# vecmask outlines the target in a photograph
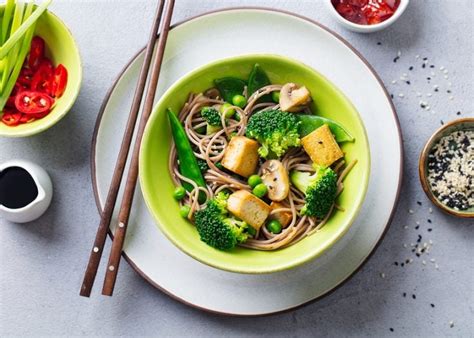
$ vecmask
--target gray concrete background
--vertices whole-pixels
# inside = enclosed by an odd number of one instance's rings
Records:
[[[0,335],[138,335],[183,336],[337,336],[473,336],[474,272],[474,224],[447,216],[435,210],[430,214],[430,205],[419,184],[417,174],[417,159],[423,144],[440,123],[462,116],[473,116],[473,5],[470,0],[430,1],[412,0],[407,11],[396,25],[380,33],[363,36],[340,28],[327,13],[322,0],[292,1],[230,1],[177,0],[173,22],[216,8],[244,5],[258,5],[290,10],[317,20],[338,32],[357,48],[377,70],[395,99],[404,137],[405,155],[405,177],[399,205],[393,222],[385,238],[373,257],[355,277],[328,297],[293,312],[262,318],[230,318],[204,313],[176,302],[149,285],[126,264],[122,265],[114,298],[104,298],[97,286],[91,299],[78,297],[80,284],[99,218],[92,193],[89,160],[91,139],[97,112],[107,90],[125,63],[145,44],[154,9],[154,1],[76,1],[56,0],[51,7],[70,27],[80,46],[84,65],[84,80],[81,93],[73,109],[63,121],[43,134],[25,139],[0,139],[0,163],[16,157],[38,162],[49,171],[55,184],[55,194],[51,208],[40,220],[26,225],[15,225],[0,219]],[[417,257],[402,245],[416,242],[419,233],[423,236],[422,243],[431,239],[433,243],[430,256]],[[420,108],[419,100],[429,101],[431,109],[427,111]],[[398,79],[404,73],[409,74],[410,86]],[[410,258],[414,261],[402,267],[393,264]],[[421,68],[422,57],[428,57],[428,68]],[[449,70],[448,80],[438,68],[442,66]],[[392,61],[399,49],[402,55],[396,64]],[[428,84],[431,70],[437,76]],[[438,94],[431,87],[436,84],[440,86]],[[450,81],[452,94],[446,93]]]

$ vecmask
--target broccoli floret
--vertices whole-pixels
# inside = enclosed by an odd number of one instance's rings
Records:
[[[219,112],[216,108],[212,107],[203,107],[201,110],[201,116],[203,117],[207,124],[206,133],[209,135],[214,133],[222,129],[221,118],[221,116]]]
[[[298,132],[298,128],[300,123],[295,115],[287,112],[283,112],[279,110],[268,110],[258,112],[251,116],[248,122],[246,133],[246,136],[257,140],[261,145],[258,151],[260,156],[264,158],[280,158],[290,147],[300,146],[300,137]]]
[[[198,165],[200,169],[203,174],[209,170],[209,167],[206,160],[198,158],[197,160],[198,164]]]
[[[313,175],[307,172],[292,171],[290,174],[290,179],[292,183],[298,189],[305,194],[305,204],[301,211],[301,215],[315,216],[318,218],[324,218],[330,210],[336,198],[337,190],[337,174],[330,168],[315,166],[316,171]]]
[[[229,250],[233,248],[239,243],[245,242],[249,236],[247,231],[248,227],[248,224],[229,215],[227,208],[227,200],[230,195],[226,192],[220,192],[212,199],[207,203],[206,207],[195,214],[195,223],[201,240],[210,246],[220,250]]]

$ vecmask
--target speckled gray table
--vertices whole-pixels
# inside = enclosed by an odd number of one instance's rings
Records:
[[[341,288],[324,299],[292,312],[263,318],[231,318],[207,314],[178,303],[155,289],[137,275],[127,264],[123,264],[114,298],[101,297],[97,288],[90,300],[77,296],[98,219],[91,186],[89,159],[91,138],[96,115],[106,91],[122,67],[145,43],[154,7],[154,1],[116,1],[56,0],[51,7],[70,27],[80,46],[84,65],[84,83],[79,99],[70,114],[56,126],[40,135],[26,139],[0,139],[0,162],[15,158],[23,158],[42,164],[50,173],[55,185],[55,194],[51,208],[40,220],[20,226],[0,219],[0,335],[139,335],[182,336],[351,336],[473,336],[474,276],[474,224],[447,216],[434,209],[430,214],[430,204],[421,189],[417,175],[417,158],[426,139],[441,123],[461,116],[474,115],[473,100],[473,4],[470,0],[428,1],[413,0],[403,17],[391,28],[377,34],[361,35],[342,30],[328,15],[321,0],[291,1],[229,1],[177,0],[174,22],[214,8],[247,5],[256,5],[287,9],[313,18],[337,31],[358,49],[376,69],[393,95],[403,131],[405,152],[405,178],[397,212],[389,231],[374,255],[361,271]],[[432,247],[428,256],[417,257],[409,245],[417,242],[419,236]],[[420,101],[426,101],[431,110],[420,108]],[[410,84],[400,79],[405,72]],[[399,50],[402,56],[394,63]],[[421,67],[426,56],[426,67]]]

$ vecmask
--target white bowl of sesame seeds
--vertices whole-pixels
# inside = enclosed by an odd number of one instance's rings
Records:
[[[419,163],[419,175],[422,186],[429,199],[438,207],[444,211],[452,215],[465,218],[474,218],[474,118],[465,118],[456,120],[446,124],[435,132],[428,141],[421,153]]]

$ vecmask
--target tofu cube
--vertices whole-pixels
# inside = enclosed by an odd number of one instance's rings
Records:
[[[244,190],[239,190],[230,195],[227,204],[227,208],[233,215],[247,223],[257,230],[264,224],[270,212],[270,206],[260,199],[249,192]]]
[[[226,148],[223,158],[221,162],[222,166],[231,171],[244,177],[248,177],[255,173],[258,162],[258,153],[259,143],[256,141],[243,136],[233,136]]]
[[[273,220],[277,220],[281,224],[283,228],[285,228],[291,223],[292,219],[292,213],[289,211],[278,211],[278,212],[271,214],[270,213],[269,219]],[[271,211],[284,208],[289,208],[289,207],[282,203],[278,202],[274,202],[270,203]]]
[[[329,166],[339,159],[343,157],[344,155],[331,132],[328,125],[324,125],[302,138],[301,143],[304,149],[314,163],[320,165],[325,166]]]

